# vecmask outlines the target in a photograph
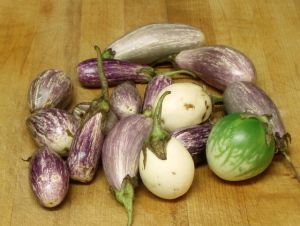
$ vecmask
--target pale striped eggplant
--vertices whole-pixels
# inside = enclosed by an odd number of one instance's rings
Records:
[[[197,48],[203,46],[205,39],[203,32],[199,29],[190,25],[178,23],[154,23],[141,26],[125,34],[110,44],[106,49],[107,50],[111,49],[114,54],[114,58],[125,61],[144,64],[149,64],[168,55],[180,52],[181,50]]]
[[[76,132],[80,125],[79,121],[75,117],[74,115],[65,110],[54,108],[49,109],[43,109],[29,116],[26,121],[26,124],[32,136],[35,141],[40,147],[45,146],[62,156],[67,156],[74,136]]]
[[[68,192],[69,188],[69,174],[66,165],[64,161],[57,153],[53,152],[44,146],[37,150],[32,156],[30,162],[29,171],[29,175],[30,185],[33,192],[39,203],[43,206],[49,208],[57,206],[64,200]]]
[[[55,108],[59,108],[64,109],[71,102],[73,93],[73,85],[71,80],[69,76],[62,71],[54,69],[50,69],[42,72],[35,78],[31,84],[28,95],[28,104],[30,112],[33,113],[39,111],[40,109]]]
[[[141,113],[143,104],[141,96],[135,84],[131,81],[127,81],[117,85],[113,90],[110,97],[110,105],[112,110],[116,115],[119,119],[121,119],[129,115]]]
[[[149,106],[152,107],[156,98],[160,91],[169,85],[173,84],[173,80],[169,77],[165,75],[157,75],[148,83],[144,94],[143,109],[143,111],[147,109]]]
[[[102,163],[105,175],[110,187],[110,191],[116,196],[117,200],[125,206],[128,214],[128,225],[131,225],[132,219],[132,210],[134,195],[134,189],[137,184],[139,155],[141,151],[144,140],[151,132],[153,120],[148,116],[140,114],[135,114],[126,117],[118,121],[116,125],[111,129],[104,142],[102,156]]]
[[[256,69],[252,61],[244,54],[238,50],[228,46],[220,45],[216,45],[214,46],[210,46],[202,47],[190,50],[183,50],[178,54],[174,56],[174,64],[181,69],[189,71],[198,76],[203,81],[220,90],[224,90],[229,84],[235,81],[243,81],[256,82]]]

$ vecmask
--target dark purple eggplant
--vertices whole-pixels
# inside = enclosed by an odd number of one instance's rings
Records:
[[[73,85],[70,77],[63,72],[59,70],[54,69],[50,69],[42,72],[35,78],[31,84],[28,95],[28,104],[30,112],[33,113],[39,111],[40,109],[55,108],[59,108],[63,109],[71,102],[73,93]]]
[[[69,174],[65,163],[63,159],[56,153],[51,151],[46,147],[42,147],[35,152],[32,156],[30,161],[29,174],[30,185],[38,201],[42,206],[50,208],[59,205],[65,198],[69,188]]]
[[[45,146],[62,156],[67,156],[75,133],[80,126],[80,124],[73,114],[61,109],[52,108],[50,109],[43,109],[33,114],[26,119],[26,124],[32,136],[35,141],[40,147]]]
[[[196,48],[203,46],[205,38],[201,30],[195,27],[189,25],[177,23],[154,23],[141,26],[127,33],[109,45],[106,49],[107,50],[111,49],[114,54],[114,58],[125,61],[145,64],[149,64],[161,58],[181,51],[182,50]]]
[[[153,120],[148,116],[140,114],[135,114],[126,117],[118,121],[108,134],[103,144],[102,161],[104,172],[110,187],[110,191],[116,196],[117,200],[125,206],[128,214],[128,225],[131,225],[132,219],[132,211],[134,195],[134,189],[137,185],[138,165],[140,152],[141,152],[144,139],[151,133]]]
[[[148,83],[144,94],[143,111],[147,109],[148,106],[153,107],[154,102],[157,96],[160,92],[163,89],[169,85],[173,84],[173,82],[171,78],[165,75],[157,75]]]
[[[121,119],[129,115],[141,113],[143,104],[141,96],[135,84],[131,81],[127,81],[117,85],[112,92],[110,98],[110,105],[112,110],[116,115],[119,119]]]
[[[270,97],[259,87],[253,83],[244,81],[241,81],[232,83],[226,87],[223,96],[223,100],[225,108],[225,111],[229,114],[237,112],[249,112],[258,115],[270,115],[270,124],[274,134],[276,143],[276,152],[282,154],[289,163],[293,170],[299,182],[300,182],[300,177],[296,169],[290,159],[287,155],[286,152],[288,149],[289,144],[291,140],[291,135],[286,132],[280,113],[276,105]]]
[[[189,151],[192,157],[195,164],[197,164],[202,163],[206,161],[206,153],[205,155],[206,147],[206,143],[210,132],[213,127],[213,123],[204,123],[204,124],[193,126],[186,127],[182,128],[179,128],[170,132],[170,135],[178,139],[183,146]]]
[[[190,50],[183,50],[178,54],[174,56],[173,60],[175,65],[181,69],[189,71],[198,76],[203,81],[220,90],[224,90],[229,84],[235,81],[246,81],[255,82],[256,78],[256,71],[255,67],[253,63],[246,55],[239,51],[233,48],[228,46],[217,45],[215,46],[208,46]]]

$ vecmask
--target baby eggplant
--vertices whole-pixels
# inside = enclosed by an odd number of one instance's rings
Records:
[[[30,163],[29,173],[30,185],[32,190],[38,201],[42,206],[50,208],[59,205],[64,199],[68,191],[69,185],[69,174],[65,163],[63,159],[56,153],[51,151],[46,147],[42,147],[34,153],[31,158]]]
[[[229,84],[235,81],[244,81],[255,82],[256,78],[256,71],[255,67],[253,63],[246,55],[234,48],[227,46],[219,45],[214,46],[209,46],[197,48],[198,49],[184,50],[182,51],[174,57],[174,64],[178,67],[183,70],[187,70],[198,76],[203,81],[220,90],[224,90]]]
[[[59,108],[63,109],[71,102],[72,98],[73,90],[73,86],[70,77],[63,72],[59,70],[54,69],[50,69],[42,72],[35,78],[31,84],[30,89],[28,95],[28,104],[30,112],[33,113],[39,111],[40,109],[55,108]]]
[[[137,28],[124,35],[109,45],[105,50],[111,49],[114,54],[114,59],[117,59],[130,62],[145,64],[149,64],[161,58],[181,51],[181,50],[197,48],[203,46],[204,42],[204,35],[200,29],[189,25],[177,23],[154,23],[152,24],[148,24]]]
[[[80,126],[79,122],[74,115],[64,110],[55,108],[51,108],[49,109],[43,109],[29,116],[26,121],[26,124],[32,136],[35,141],[40,147],[45,146],[62,156],[67,156],[75,133]]]

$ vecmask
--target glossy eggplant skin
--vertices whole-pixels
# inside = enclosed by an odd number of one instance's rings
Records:
[[[48,109],[43,109],[31,115],[27,118],[26,123],[28,129],[36,143],[41,147],[44,146],[64,157],[68,155],[69,150],[74,136],[77,130],[80,126],[79,122],[74,115],[65,110],[54,108]]]
[[[197,48],[203,46],[205,39],[204,35],[200,29],[189,25],[178,23],[154,23],[141,26],[127,33],[109,45],[106,50],[110,49],[115,52],[114,59],[117,59],[130,62],[145,64],[149,64],[159,59],[172,54],[182,51],[180,50]]]
[[[236,49],[228,46],[220,45],[216,45],[214,46],[206,46],[191,50],[184,50],[177,54],[174,59],[175,63],[179,68],[183,70],[187,70],[197,75],[200,79],[214,87],[218,89],[223,91],[229,84],[235,81],[243,81],[256,82],[256,69],[252,61],[244,54]]]
[[[57,153],[53,152],[46,147],[42,147],[35,152],[32,156],[30,161],[29,174],[30,185],[38,201],[42,206],[50,208],[59,205],[64,199],[68,191],[69,187],[69,175],[67,167],[64,161]]]
[[[188,150],[192,157],[195,164],[196,165],[202,163],[206,161],[206,143],[210,132],[214,125],[215,124],[209,123],[206,123],[198,125],[181,128],[176,129],[170,132],[170,135],[174,137],[179,140],[180,143]]]
[[[253,83],[244,81],[238,81],[240,82],[235,82],[229,85],[225,90],[223,94],[223,99],[225,110],[228,114],[239,112],[245,112],[249,111],[250,112],[258,115],[262,115],[267,114],[272,115],[270,122],[272,129],[274,133],[279,135],[279,137],[283,137],[286,133],[286,131],[279,111],[277,107],[271,98],[259,87]]]
[[[102,155],[102,162],[104,171],[109,185],[118,190],[121,190],[122,183],[125,177],[135,178],[138,172],[138,168],[139,158],[143,143],[147,136],[151,133],[153,121],[152,118],[145,115],[139,114],[135,114],[126,117],[118,121],[118,122],[111,130],[104,141]]]
[[[152,67],[145,65],[126,62],[120,60],[114,59],[102,59],[103,69],[107,79],[109,85],[115,85],[127,81],[132,81],[136,83],[146,83],[152,79],[151,74],[154,69]],[[77,69],[78,79],[81,84],[86,87],[101,87],[101,85],[98,74],[98,64],[96,58],[91,58],[81,62],[77,65]],[[143,70],[148,72],[149,73],[143,72]]]
[[[144,95],[143,110],[144,110],[149,106],[153,107],[154,102],[157,96],[160,92],[163,89],[169,85],[173,84],[173,80],[169,77],[165,75],[156,75],[152,80],[148,82]]]
[[[97,171],[101,157],[103,141],[104,141],[104,134],[101,130],[100,126],[102,122],[102,114],[101,112],[94,115],[80,128],[77,131],[72,142],[67,160],[66,160],[71,179],[85,183],[92,181]]]
[[[53,108],[58,108],[63,109],[71,102],[73,93],[73,85],[71,80],[69,76],[62,71],[55,69],[50,69],[42,72],[35,78],[31,84],[28,95],[28,104],[30,112],[33,113],[38,111],[42,109]]]
[[[116,115],[119,119],[121,119],[129,115],[141,113],[143,104],[141,96],[135,84],[131,81],[126,81],[116,86],[112,92],[110,98],[110,106],[112,110]]]

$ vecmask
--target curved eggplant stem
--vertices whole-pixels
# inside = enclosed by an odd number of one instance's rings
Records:
[[[300,177],[298,172],[294,165],[287,154],[286,153],[285,151],[280,151],[280,155],[281,153],[285,158],[291,167],[294,172],[297,179],[300,184]]]

